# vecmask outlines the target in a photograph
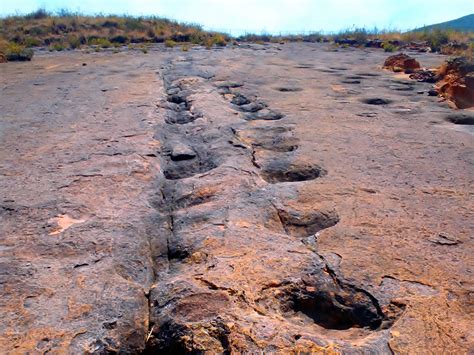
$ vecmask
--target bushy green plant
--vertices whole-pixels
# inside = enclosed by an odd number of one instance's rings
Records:
[[[399,48],[395,46],[394,45],[387,42],[384,42],[382,45],[383,48],[385,52],[394,52]]]
[[[93,38],[89,40],[89,45],[93,45],[98,46],[102,48],[108,48],[112,47],[112,43],[107,39],[105,38]]]
[[[4,42],[0,47],[0,53],[3,53],[3,55],[7,61],[30,61],[34,54],[33,50],[25,48],[26,47],[16,43],[12,43]]]
[[[212,40],[213,44],[217,45],[222,47],[227,45],[227,42],[225,37],[221,34],[215,34],[214,36],[213,34]]]
[[[68,44],[69,44],[70,48],[75,49],[80,48],[81,44],[81,39],[79,37],[75,36],[69,36],[67,40]]]
[[[202,33],[198,32],[197,32],[190,34],[190,42],[193,44],[199,44],[203,43],[205,37]]]
[[[146,29],[145,25],[142,20],[142,18],[126,17],[124,24],[125,28],[129,30],[136,31],[142,31]]]
[[[33,37],[26,37],[23,42],[26,48],[27,47],[34,47],[39,46],[43,43],[38,39]]]
[[[431,47],[433,51],[438,51],[440,50],[442,45],[447,44],[449,41],[449,35],[448,31],[437,29],[430,31],[425,31],[422,36],[421,38],[426,41],[427,41],[429,46]]]
[[[46,18],[51,15],[44,9],[42,8],[39,9],[26,15],[25,16],[26,19],[34,19],[36,20]]]
[[[58,42],[54,42],[56,43],[53,43],[48,47],[49,51],[62,51],[66,49],[67,47],[64,43]]]
[[[165,41],[165,46],[168,48],[174,48],[177,44],[176,42],[170,39],[169,39]]]

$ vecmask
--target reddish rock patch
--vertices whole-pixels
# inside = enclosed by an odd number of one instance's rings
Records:
[[[420,63],[414,58],[402,53],[391,56],[384,61],[384,67],[393,71],[398,72],[402,71],[407,72],[412,72],[421,68]]]
[[[446,62],[439,70],[439,77],[442,78],[437,87],[439,94],[449,100],[459,109],[464,109],[474,107],[474,63],[466,59],[460,57]]]

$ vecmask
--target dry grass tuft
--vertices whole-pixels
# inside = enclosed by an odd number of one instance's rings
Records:
[[[199,25],[182,23],[154,16],[144,17],[136,17],[109,15],[85,16],[79,13],[70,12],[63,10],[56,14],[49,13],[42,8],[32,13],[22,16],[10,16],[0,19],[0,39],[12,43],[26,47],[46,46],[52,50],[74,49],[90,45],[102,48],[116,47],[133,43],[190,43],[207,45],[210,38],[213,45],[225,45],[228,39],[227,35],[205,32]]]

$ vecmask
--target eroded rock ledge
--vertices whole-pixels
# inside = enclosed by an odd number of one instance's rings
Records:
[[[157,129],[156,138],[161,145],[162,176],[156,181],[158,191],[153,201],[157,211],[156,226],[160,232],[152,241],[156,272],[155,283],[150,292],[150,328],[145,353],[215,352],[322,350],[336,347],[344,350],[388,351],[386,330],[405,308],[403,304],[379,301],[370,291],[345,281],[343,275],[332,269],[318,252],[317,239],[319,231],[334,226],[340,220],[335,209],[315,209],[309,204],[298,210],[287,207],[287,200],[299,200],[298,186],[306,181],[321,178],[330,173],[314,161],[298,154],[298,141],[293,134],[293,126],[285,121],[284,115],[273,110],[258,98],[247,95],[244,85],[232,83],[215,83],[210,73],[196,71],[190,61],[171,62],[160,70],[168,95],[159,106],[165,109],[165,120]],[[362,338],[357,346],[347,336]]]

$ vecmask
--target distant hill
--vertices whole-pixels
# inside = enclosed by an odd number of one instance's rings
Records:
[[[450,29],[460,31],[474,31],[474,13],[466,16],[453,20],[437,24],[425,26],[414,31],[421,31],[438,29],[445,30]]]

